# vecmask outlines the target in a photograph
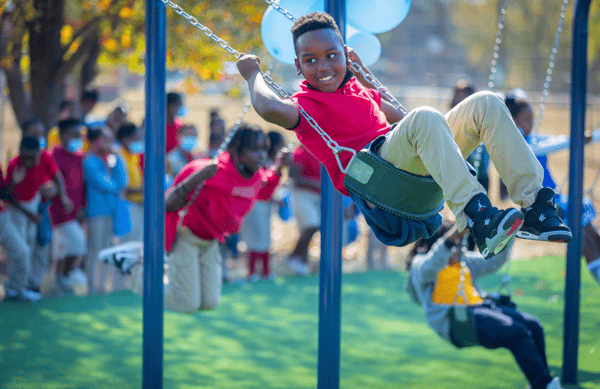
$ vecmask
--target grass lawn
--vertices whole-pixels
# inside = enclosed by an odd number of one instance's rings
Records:
[[[164,367],[164,388],[197,388],[316,388],[318,300],[318,277],[306,277],[224,286],[222,302],[217,310],[190,315],[165,312]],[[403,291],[405,273],[389,272],[344,274],[342,298],[341,388],[525,388],[528,384],[508,351],[477,348],[457,350],[440,338],[427,326],[422,312]],[[127,291],[107,295],[47,299],[35,304],[0,303],[0,388],[12,389],[31,388],[141,388],[142,311],[140,298]],[[559,374],[562,363],[562,328],[563,318],[564,260],[554,255],[541,258],[514,262],[511,267],[513,292],[520,309],[539,316],[545,326],[548,358],[553,374]],[[600,288],[582,266],[579,365],[579,387],[600,389]],[[481,279],[482,288],[495,291],[501,280],[500,274]]]

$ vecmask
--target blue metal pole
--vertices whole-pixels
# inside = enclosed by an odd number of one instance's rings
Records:
[[[145,224],[144,229],[144,275],[143,308],[143,389],[162,389],[163,373],[163,283],[164,221],[165,135],[166,121],[166,14],[165,5],[159,0],[146,0],[146,93],[145,138],[144,205]]]
[[[339,389],[340,347],[340,334],[341,328],[340,319],[341,311],[342,241],[342,196],[333,186],[327,171],[322,166],[321,173],[321,211],[322,215],[321,228],[320,292],[319,318],[318,389]],[[326,0],[325,10],[334,17],[344,37],[345,25],[345,0]]]
[[[584,139],[586,104],[587,56],[588,27],[589,11],[591,0],[578,0],[575,7],[573,33],[572,66],[571,115],[571,129],[568,217],[567,218],[573,234],[572,242],[568,246],[567,255],[565,296],[563,364],[562,381],[567,383],[577,384],[578,356],[579,316],[580,306],[580,275],[582,244],[582,231],[581,227],[584,165]]]

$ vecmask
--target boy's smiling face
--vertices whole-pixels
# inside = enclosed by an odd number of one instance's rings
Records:
[[[295,61],[297,69],[301,72],[309,84],[318,90],[323,92],[332,93],[336,91],[344,80],[347,71],[346,58],[346,51],[344,45],[339,36],[335,33],[333,29],[326,28],[309,31],[298,37],[296,41],[296,53],[297,57]]]

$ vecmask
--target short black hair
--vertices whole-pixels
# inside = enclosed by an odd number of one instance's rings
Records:
[[[291,30],[293,37],[294,49],[296,50],[297,39],[302,35],[307,32],[320,29],[332,29],[344,44],[344,40],[338,26],[332,16],[324,12],[313,12],[299,18],[292,26]]]
[[[75,106],[75,102],[71,100],[65,100],[61,102],[59,106],[59,112],[63,111],[65,109],[70,106]]]
[[[70,118],[58,122],[59,135],[62,136],[66,135],[72,128],[82,125],[81,121],[77,119]]]
[[[32,127],[39,124],[43,124],[39,119],[35,118],[30,118],[21,123],[21,128],[22,132],[26,132]]]
[[[268,155],[270,159],[274,159],[278,150],[275,150],[275,146],[285,141],[285,140],[282,134],[276,131],[269,131],[267,134],[269,141]]]
[[[263,131],[260,127],[256,125],[242,122],[237,128],[236,132],[230,142],[227,149],[229,152],[233,152],[237,154],[241,154],[244,149],[253,149],[257,147],[261,138],[267,140]]]
[[[509,92],[506,96],[504,100],[505,104],[507,107],[514,120],[521,111],[531,106],[529,102],[526,99],[517,97],[513,92]]]
[[[83,101],[89,100],[90,101],[98,101],[99,97],[99,94],[97,90],[95,89],[92,89],[88,90],[84,90],[82,93],[80,100]]]
[[[168,92],[166,98],[167,102],[167,106],[172,104],[179,103],[183,103],[183,99],[180,93],[174,92]]]
[[[40,144],[39,139],[38,139],[34,137],[26,136],[21,139],[20,146],[20,150],[39,151],[40,149]]]
[[[422,238],[417,240],[412,248],[409,256],[412,257],[415,255],[423,253],[427,253],[432,247],[437,240],[442,237],[453,227],[454,223],[447,220],[443,220],[442,224],[438,230],[431,237],[427,239]]]
[[[126,122],[118,129],[116,137],[118,141],[120,141],[125,138],[131,137],[135,134],[137,130],[137,126],[134,124],[130,122]]]
[[[92,143],[96,141],[102,134],[103,129],[100,127],[98,128],[88,128],[87,135],[88,140]]]

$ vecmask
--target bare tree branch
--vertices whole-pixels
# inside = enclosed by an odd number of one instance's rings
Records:
[[[63,78],[70,73],[77,64],[87,55],[88,55],[93,45],[93,40],[84,40],[78,48],[67,60],[63,61],[56,73],[55,78],[59,79]]]

